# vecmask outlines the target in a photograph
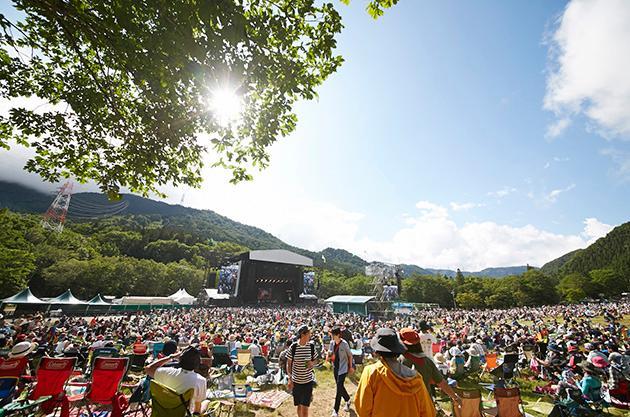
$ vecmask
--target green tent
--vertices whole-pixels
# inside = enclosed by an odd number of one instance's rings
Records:
[[[86,303],[90,305],[107,306],[111,305],[111,304],[107,302],[102,298],[100,294],[98,294]]]
[[[78,299],[73,295],[69,288],[67,291],[55,298],[50,299],[48,302],[53,305],[79,305],[86,304],[86,302]]]
[[[33,295],[29,288],[25,288],[25,289],[12,296],[2,300],[2,303],[7,304],[46,304],[48,303],[38,298]]]

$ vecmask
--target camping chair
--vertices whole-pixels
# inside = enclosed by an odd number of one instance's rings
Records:
[[[192,388],[182,394],[178,394],[173,390],[156,382],[155,380],[151,380],[150,385],[150,390],[152,401],[152,408],[151,417],[191,417],[190,408],[190,403],[192,399],[194,391]]]
[[[454,388],[454,391],[458,394],[461,399],[461,406],[459,406],[452,401],[453,417],[483,417],[482,411],[482,399],[480,390],[476,389],[470,390],[465,390],[458,388]]]
[[[210,368],[212,367],[213,359],[212,357],[202,357],[201,360],[199,368],[197,372],[202,376],[207,379],[209,374]]]
[[[15,394],[19,379],[18,377],[12,377],[0,377],[0,407],[1,407],[11,402]]]
[[[363,364],[363,350],[361,349],[351,349],[351,351],[353,359],[355,365]]]
[[[152,353],[154,360],[157,359],[159,354],[163,351],[164,347],[164,343],[162,342],[154,342],[152,348]]]
[[[0,377],[16,377],[18,378],[24,375],[27,366],[29,362],[29,358],[25,357],[18,358],[0,359]]]
[[[268,371],[267,361],[266,361],[264,357],[258,356],[252,358],[252,361],[255,372],[254,377],[255,378],[262,375],[266,375]]]
[[[229,354],[227,345],[215,345],[213,348],[213,365],[216,366],[226,365],[230,367],[233,367],[233,362]]]
[[[496,407],[484,410],[484,413],[489,416],[496,417],[524,417],[524,409],[523,407],[519,388],[512,388],[508,389],[502,388],[494,388],[494,394],[496,402]]]
[[[431,348],[431,355],[433,356],[441,351],[441,346],[443,346],[439,343],[432,343]]]
[[[518,353],[511,353],[509,354],[505,354],[503,362],[501,366],[502,370],[502,376],[506,383],[508,384],[512,382],[515,376],[518,371],[517,367],[518,361]]]
[[[91,381],[85,385],[87,386],[87,391],[72,397],[68,400],[78,405],[77,415],[80,415],[83,408],[87,409],[89,415],[93,415],[95,409],[106,407],[112,409],[112,417],[120,417],[122,413],[128,406],[127,400],[119,391],[120,385],[127,368],[128,358],[115,358],[97,357],[94,362],[94,366],[91,375]],[[81,386],[85,384],[69,384]]]
[[[237,355],[237,364],[240,366],[244,367],[248,366],[251,362],[251,352],[248,350],[239,349]]]
[[[493,370],[498,366],[497,363],[497,354],[495,353],[487,353],[485,356],[486,363],[480,375],[482,377],[485,372],[489,372]]]
[[[132,372],[143,372],[149,355],[148,351],[147,353],[141,354],[133,354],[129,356],[130,360],[130,366],[129,370]]]
[[[72,374],[76,362],[76,358],[57,358],[43,357],[36,372],[37,377],[36,383],[33,389],[25,400],[17,400],[10,404],[4,408],[5,412],[19,414],[32,414],[32,410],[36,407],[39,406],[42,413],[46,415],[53,413],[58,406],[61,406],[61,417],[69,417],[69,404],[68,399],[65,393],[65,387],[66,383]]]

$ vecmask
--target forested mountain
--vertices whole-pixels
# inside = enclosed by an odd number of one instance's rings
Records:
[[[464,276],[469,277],[467,276],[485,277],[498,278],[513,275],[519,275],[527,271],[527,266],[512,266],[508,267],[496,267],[486,268],[480,271],[473,272],[467,271],[461,271]],[[440,276],[445,276],[451,278],[455,278],[457,271],[448,269],[438,269],[426,268],[425,270],[432,274]]]
[[[617,271],[623,275],[630,277],[630,221],[612,229],[605,237],[601,238],[583,250],[577,252],[559,269],[562,274],[578,273],[585,274],[593,270],[608,268]]]
[[[569,261],[577,254],[583,250],[581,248],[576,250],[572,251],[561,256],[545,264],[541,267],[541,271],[547,274],[553,275],[558,274],[563,266]]]

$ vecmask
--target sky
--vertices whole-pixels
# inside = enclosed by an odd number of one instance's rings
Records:
[[[318,89],[318,100],[297,103],[298,127],[293,134],[271,146],[271,166],[249,183],[230,185],[226,171],[206,168],[201,189],[166,187],[167,201],[210,210],[270,232],[290,244],[317,251],[327,247],[344,248],[368,260],[415,264],[424,267],[478,270],[488,267],[531,264],[537,267],[569,251],[586,246],[630,218],[630,2],[623,0],[593,0],[506,2],[500,1],[429,1],[403,0],[376,22],[367,15],[360,0],[345,6],[337,1],[345,26],[337,45],[346,63]],[[0,177],[48,190],[37,176],[20,171],[30,151],[17,148],[0,153]],[[0,102],[0,113],[11,104]],[[78,189],[95,189],[91,184]]]

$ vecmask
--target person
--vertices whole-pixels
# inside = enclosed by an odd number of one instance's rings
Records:
[[[298,417],[308,417],[309,409],[312,399],[314,376],[313,370],[315,357],[314,352],[314,345],[310,342],[311,332],[307,325],[302,325],[298,330],[298,341],[292,344],[287,360],[288,387],[292,392],[294,400],[294,404],[297,408],[297,413]]]
[[[584,373],[582,380],[577,383],[577,384],[581,391],[583,396],[588,400],[594,402],[598,402],[602,400],[601,391],[602,384],[599,375],[602,371],[590,362],[586,361],[581,363],[581,367]]]
[[[433,354],[432,347],[433,343],[437,343],[436,337],[432,333],[432,326],[425,321],[423,319],[419,324],[419,328],[421,332],[420,337],[420,343],[422,350],[427,357],[433,359]]]
[[[190,389],[193,389],[193,396],[191,400],[191,411],[196,415],[202,413],[205,403],[207,382],[204,377],[195,372],[199,367],[201,363],[201,355],[198,349],[191,347],[182,352],[169,355],[152,363],[145,367],[145,371],[146,375],[152,378],[157,382],[175,391],[179,394],[182,394]],[[163,367],[163,365],[178,358],[179,358],[179,368]]]
[[[260,347],[257,339],[254,339],[252,343],[250,344],[249,349],[252,358],[254,357],[261,356],[261,349]]]
[[[345,340],[341,338],[341,329],[337,327],[332,329],[331,333],[332,339],[330,343],[326,360],[333,364],[333,373],[336,385],[336,394],[332,416],[335,417],[338,415],[342,397],[346,404],[344,410],[348,412],[350,409],[350,396],[345,388],[344,382],[347,375],[354,373],[353,364],[353,359],[349,344]]]
[[[364,367],[355,397],[354,404],[359,417],[434,417],[436,412],[421,375],[399,362],[397,358],[407,350],[400,341],[396,332],[389,328],[379,328],[370,343],[379,360],[375,363]]]
[[[404,359],[402,364],[416,370],[422,377],[427,391],[432,394],[432,385],[437,386],[456,403],[460,403],[461,399],[459,397],[448,384],[434,362],[428,358],[422,349],[420,335],[414,330],[410,328],[405,328],[400,331],[400,337],[407,350],[403,355]]]

